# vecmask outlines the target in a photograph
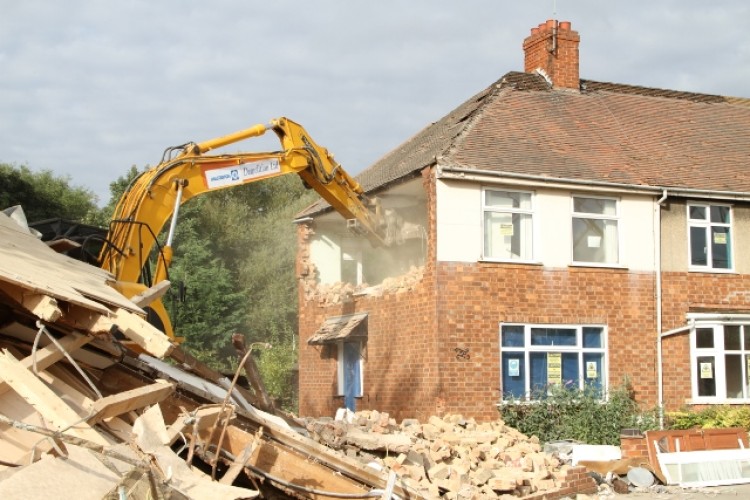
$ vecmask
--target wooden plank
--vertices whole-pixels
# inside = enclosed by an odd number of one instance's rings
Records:
[[[368,491],[360,482],[337,473],[318,462],[269,440],[262,440],[257,443],[257,449],[248,463],[271,475],[300,486],[341,493],[362,493]],[[230,424],[227,428],[226,436],[222,448],[228,451],[235,456],[241,456],[247,446],[256,439],[253,435]],[[205,440],[208,436],[208,431],[204,431],[200,437]],[[317,495],[310,495],[310,498],[330,498]],[[218,440],[218,433],[214,433],[214,439]]]
[[[189,415],[184,414],[178,417],[168,429],[167,431],[169,438],[167,445],[173,444],[181,434],[189,432],[200,432],[206,429],[210,429],[215,424],[217,420],[222,414],[225,414],[230,410],[226,409],[222,410],[221,406],[212,406],[205,408],[201,408]]]
[[[258,438],[245,446],[241,455],[237,456],[229,468],[219,482],[223,484],[231,485],[245,467],[245,466],[258,448]]]
[[[158,403],[169,395],[174,391],[175,385],[166,381],[160,380],[155,383],[139,388],[111,395],[96,401],[93,406],[94,415],[87,420],[92,425],[102,420],[121,415],[124,413]]]
[[[62,431],[68,434],[102,445],[108,445],[107,441],[97,432],[85,422],[81,422],[78,414],[72,409],[38,378],[21,364],[18,360],[5,350],[0,355],[0,376],[5,382],[40,414],[51,428]]]
[[[56,299],[48,295],[28,290],[20,286],[5,282],[0,281],[0,290],[10,297],[28,311],[38,318],[50,322],[54,322],[62,316],[62,312],[59,307]]]
[[[99,314],[79,309],[70,311],[60,320],[76,329],[87,331],[93,334],[102,333],[111,333],[115,326],[123,335],[137,344],[149,354],[159,358],[165,357],[175,349],[176,345],[162,332],[138,315],[124,309],[117,309],[106,314]]]
[[[64,353],[57,348],[52,342],[43,348],[38,350],[35,357],[37,370],[41,372],[64,357]],[[70,353],[81,347],[92,340],[92,337],[78,334],[72,334],[58,340],[59,344],[63,347],[64,351]],[[22,366],[30,370],[34,367],[34,356],[29,355],[21,361]],[[0,396],[10,389],[6,382],[0,382]]]
[[[137,294],[130,298],[131,302],[142,308],[147,306],[156,300],[161,298],[169,289],[171,285],[171,282],[167,280],[163,280],[149,288],[138,294]]]

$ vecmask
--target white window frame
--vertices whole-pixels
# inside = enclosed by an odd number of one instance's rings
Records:
[[[345,396],[344,371],[344,341],[340,341],[336,343],[337,347],[337,388],[338,396]],[[355,397],[362,397],[364,389],[364,356],[363,352],[364,348],[364,343],[361,341],[348,341],[347,343],[359,343],[359,358],[358,362],[360,383],[358,393]]]
[[[537,234],[536,236],[535,211],[536,199],[534,191],[512,189],[508,189],[500,187],[483,187],[481,194],[481,202],[482,206],[481,213],[481,249],[482,260],[498,262],[527,263],[535,263]],[[527,258],[505,258],[492,256],[486,254],[486,227],[485,214],[489,212],[498,213],[516,214],[529,215],[531,222],[530,236],[531,242],[530,256]],[[498,206],[487,205],[486,201],[488,192],[502,192],[528,194],[530,198],[530,209],[497,207]]]
[[[614,197],[600,196],[585,194],[573,194],[570,201],[571,205],[570,248],[570,253],[572,265],[582,265],[596,267],[617,267],[621,266],[622,258],[622,244],[621,239],[622,230],[620,221],[621,199]],[[576,219],[588,219],[614,221],[616,225],[617,234],[616,241],[617,260],[613,261],[600,262],[592,261],[580,261],[575,259],[575,238],[573,232],[573,221]],[[613,201],[615,204],[615,214],[598,214],[587,212],[576,212],[575,207],[575,199],[595,199]]]
[[[714,320],[703,319],[694,323],[690,330],[690,373],[691,399],[693,404],[750,404],[750,384],[745,383],[743,387],[745,397],[737,398],[727,398],[726,371],[726,365],[725,356],[728,352],[738,354],[743,357],[741,365],[743,381],[747,381],[749,372],[747,359],[750,355],[750,345],[743,345],[744,349],[727,351],[724,347],[724,326],[738,326],[750,332],[750,316],[731,318],[725,316]],[[701,374],[698,365],[698,357],[714,357],[715,396],[699,396],[698,378]],[[714,333],[714,346],[710,348],[697,348],[697,330],[710,327]]]
[[[725,203],[716,203],[688,202],[686,206],[688,263],[690,271],[701,271],[715,273],[729,273],[734,272],[734,235],[735,231],[733,226],[734,214],[733,206]],[[723,227],[728,228],[729,240],[728,247],[730,265],[726,268],[713,267],[713,258],[711,241],[712,227]],[[691,228],[700,227],[705,229],[707,245],[706,251],[707,261],[707,265],[695,265],[692,261]],[[729,223],[720,223],[711,221],[711,207],[724,207],[729,209]],[[706,218],[702,220],[695,219],[691,219],[690,210],[693,207],[700,207],[706,209]]]
[[[523,353],[525,370],[524,379],[524,396],[521,400],[532,402],[537,400],[531,399],[532,391],[531,382],[530,359],[531,353],[542,352],[547,353],[551,352],[570,353],[578,353],[578,371],[581,375],[579,378],[578,389],[584,389],[586,367],[584,361],[584,354],[602,354],[603,368],[600,373],[602,394],[605,399],[609,385],[608,377],[609,369],[608,342],[608,330],[606,325],[596,324],[532,324],[512,322],[499,324],[500,368],[500,385],[502,389],[500,398],[503,403],[508,401],[505,397],[506,389],[503,385],[503,354],[513,352]],[[531,332],[533,328],[568,329],[576,329],[577,341],[575,346],[535,346],[531,344]],[[504,326],[519,326],[524,328],[524,347],[504,347],[502,336]],[[601,328],[602,346],[597,348],[583,347],[583,328]]]

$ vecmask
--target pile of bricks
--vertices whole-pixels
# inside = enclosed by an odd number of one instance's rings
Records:
[[[425,424],[413,419],[405,419],[400,425],[386,413],[375,411],[362,411],[343,419],[306,419],[306,427],[312,438],[319,442],[377,468],[393,470],[400,478],[429,498],[496,498],[505,496],[535,496],[558,490],[569,480],[570,466],[562,464],[555,456],[542,452],[537,437],[528,437],[499,420],[487,423],[478,423],[472,419],[465,419],[461,415],[431,416]]]
[[[354,296],[370,296],[377,297],[389,293],[402,293],[414,289],[418,283],[422,280],[424,272],[424,266],[411,266],[407,272],[401,275],[384,279],[382,283],[374,286],[364,283],[359,285],[343,282],[338,282],[330,284],[315,285],[313,280],[305,280],[305,300],[315,300],[321,305],[326,306],[350,302]]]

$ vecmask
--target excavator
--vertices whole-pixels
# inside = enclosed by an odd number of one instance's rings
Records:
[[[166,149],[159,164],[145,171],[133,180],[117,204],[105,241],[98,256],[98,265],[113,274],[117,280],[115,287],[127,297],[139,299],[147,313],[149,321],[175,341],[182,340],[176,337],[161,297],[169,286],[168,273],[173,254],[172,248],[180,207],[192,198],[207,192],[229,188],[291,173],[299,175],[306,187],[312,188],[346,219],[348,229],[369,239],[376,246],[389,246],[399,241],[400,218],[382,209],[378,199],[367,197],[362,188],[334,159],[328,150],[316,144],[302,126],[282,116],[266,124],[259,124],[237,132],[200,143],[190,142]],[[273,152],[241,152],[229,154],[208,154],[216,149],[264,134],[269,130],[275,133],[281,144],[281,150]],[[153,274],[148,261],[153,249],[157,252],[157,263]],[[169,219],[172,219],[163,244],[159,240],[160,233]]]

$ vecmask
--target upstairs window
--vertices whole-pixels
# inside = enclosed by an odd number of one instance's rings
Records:
[[[533,218],[532,193],[525,192],[493,190],[487,189],[483,192],[484,241],[483,258],[501,260],[524,261],[533,261]]]
[[[690,267],[694,269],[732,270],[731,234],[731,207],[726,205],[700,204],[690,203],[688,207],[689,241]]]
[[[573,196],[572,235],[573,263],[618,264],[619,260],[618,211],[618,201],[615,199]]]

